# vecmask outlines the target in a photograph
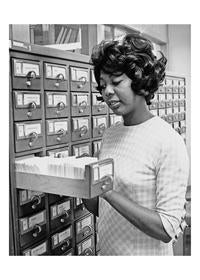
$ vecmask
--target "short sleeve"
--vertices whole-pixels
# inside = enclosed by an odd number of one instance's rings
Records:
[[[157,169],[156,192],[156,210],[160,216],[163,226],[165,230],[172,239],[176,239],[181,231],[181,223],[185,216],[185,210],[184,206],[186,201],[185,198],[186,191],[189,173],[189,161],[185,144],[181,136],[177,134],[170,140],[168,140],[163,144],[162,149],[158,163]]]

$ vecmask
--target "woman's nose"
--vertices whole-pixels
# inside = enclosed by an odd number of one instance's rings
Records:
[[[106,97],[108,98],[110,96],[114,94],[114,90],[112,86],[111,85],[107,85],[104,92]]]

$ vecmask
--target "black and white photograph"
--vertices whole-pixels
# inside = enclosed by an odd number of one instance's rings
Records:
[[[190,144],[190,25],[158,24],[154,25],[114,24],[9,24],[10,87],[9,106],[10,135],[9,140],[10,162],[10,246],[9,255],[36,256],[45,255],[52,256],[191,256],[191,217]]]

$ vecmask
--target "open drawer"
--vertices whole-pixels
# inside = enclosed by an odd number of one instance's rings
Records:
[[[106,159],[91,163],[85,166],[84,179],[75,179],[64,177],[53,176],[47,175],[16,171],[16,188],[43,192],[46,193],[82,198],[92,198],[100,195],[104,193],[113,188],[114,164],[113,159]]]

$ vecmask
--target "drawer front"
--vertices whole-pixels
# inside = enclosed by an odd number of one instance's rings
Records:
[[[41,148],[44,144],[44,138],[42,133],[43,129],[43,125],[42,121],[30,121],[32,122],[15,123],[15,148],[16,152],[18,152],[36,149],[37,148]]]
[[[37,245],[36,245],[29,247],[26,249],[22,251],[22,255],[25,256],[38,256],[49,255],[48,240],[47,240],[43,242],[41,242]]]
[[[105,102],[104,102],[102,97],[100,93],[92,93],[92,114],[95,115],[103,114],[107,114],[108,110],[108,107]]]
[[[15,89],[36,90],[40,90],[41,88],[41,66],[39,61],[35,61],[22,59],[12,59],[13,75],[12,74],[13,88]]]
[[[81,117],[83,118],[72,118],[72,141],[75,141],[87,139],[91,137],[91,122],[90,118],[85,118]]]
[[[68,117],[70,108],[69,107],[69,97],[67,92],[45,92],[45,110],[46,118],[57,118]]]
[[[19,190],[18,193],[18,197],[19,205],[18,210],[19,208],[19,217],[21,217],[33,214],[37,212],[45,209],[45,197],[46,197],[44,193],[31,191],[25,190]]]
[[[73,91],[78,92],[76,91],[88,92],[90,91],[89,76],[89,69],[85,68],[77,67],[72,67],[71,65],[70,70],[70,87],[71,91]]]
[[[94,139],[96,137],[101,137],[103,134],[105,130],[108,126],[108,120],[107,116],[102,116],[94,117],[94,115],[92,119],[93,127],[93,135]]]
[[[86,256],[95,255],[95,248],[94,237],[93,235],[91,236],[78,244],[77,243],[76,250],[76,255],[81,255]]]
[[[73,235],[72,226],[70,226],[65,229],[51,236],[51,251],[53,255],[61,255],[68,251],[73,245]]]
[[[94,232],[94,219],[93,215],[89,215],[77,221],[76,221],[75,225],[76,235],[76,241],[77,243],[81,241],[90,235]]]
[[[47,235],[46,215],[46,210],[43,211],[38,213],[34,215],[22,218],[19,219],[20,237],[20,243],[21,247],[25,246],[26,245],[34,243],[39,241]]]
[[[69,148],[67,145],[66,147],[57,149],[47,150],[47,156],[50,156],[54,158],[65,158],[69,156]]]
[[[76,157],[87,156],[91,156],[92,152],[91,154],[91,143],[84,143],[82,144],[77,144],[72,146],[72,155],[75,155]]]
[[[72,198],[70,198],[63,202],[54,204],[50,206],[50,217],[51,215],[50,225],[52,230],[62,227],[68,224],[72,221],[73,217],[73,213],[72,208],[73,210],[72,202]]]
[[[68,119],[61,119],[57,120],[53,119],[51,120],[47,120],[46,123],[46,130],[47,138],[46,136],[47,146],[55,145],[64,144],[65,144],[69,142],[70,140],[69,127],[69,123]]]
[[[41,92],[18,91],[13,91],[13,95],[14,107],[13,109],[14,113],[14,119],[15,121],[28,120],[41,119],[42,117],[42,112],[41,105],[42,107],[41,100]]]
[[[79,116],[90,115],[90,103],[91,105],[90,97],[89,93],[76,92],[72,92],[74,93],[71,93],[71,110],[72,116]]]
[[[45,77],[44,82],[44,86],[45,90],[63,91],[67,91],[68,89],[68,85],[67,66],[65,65],[53,64],[49,63],[45,63],[44,66],[44,73]]]

